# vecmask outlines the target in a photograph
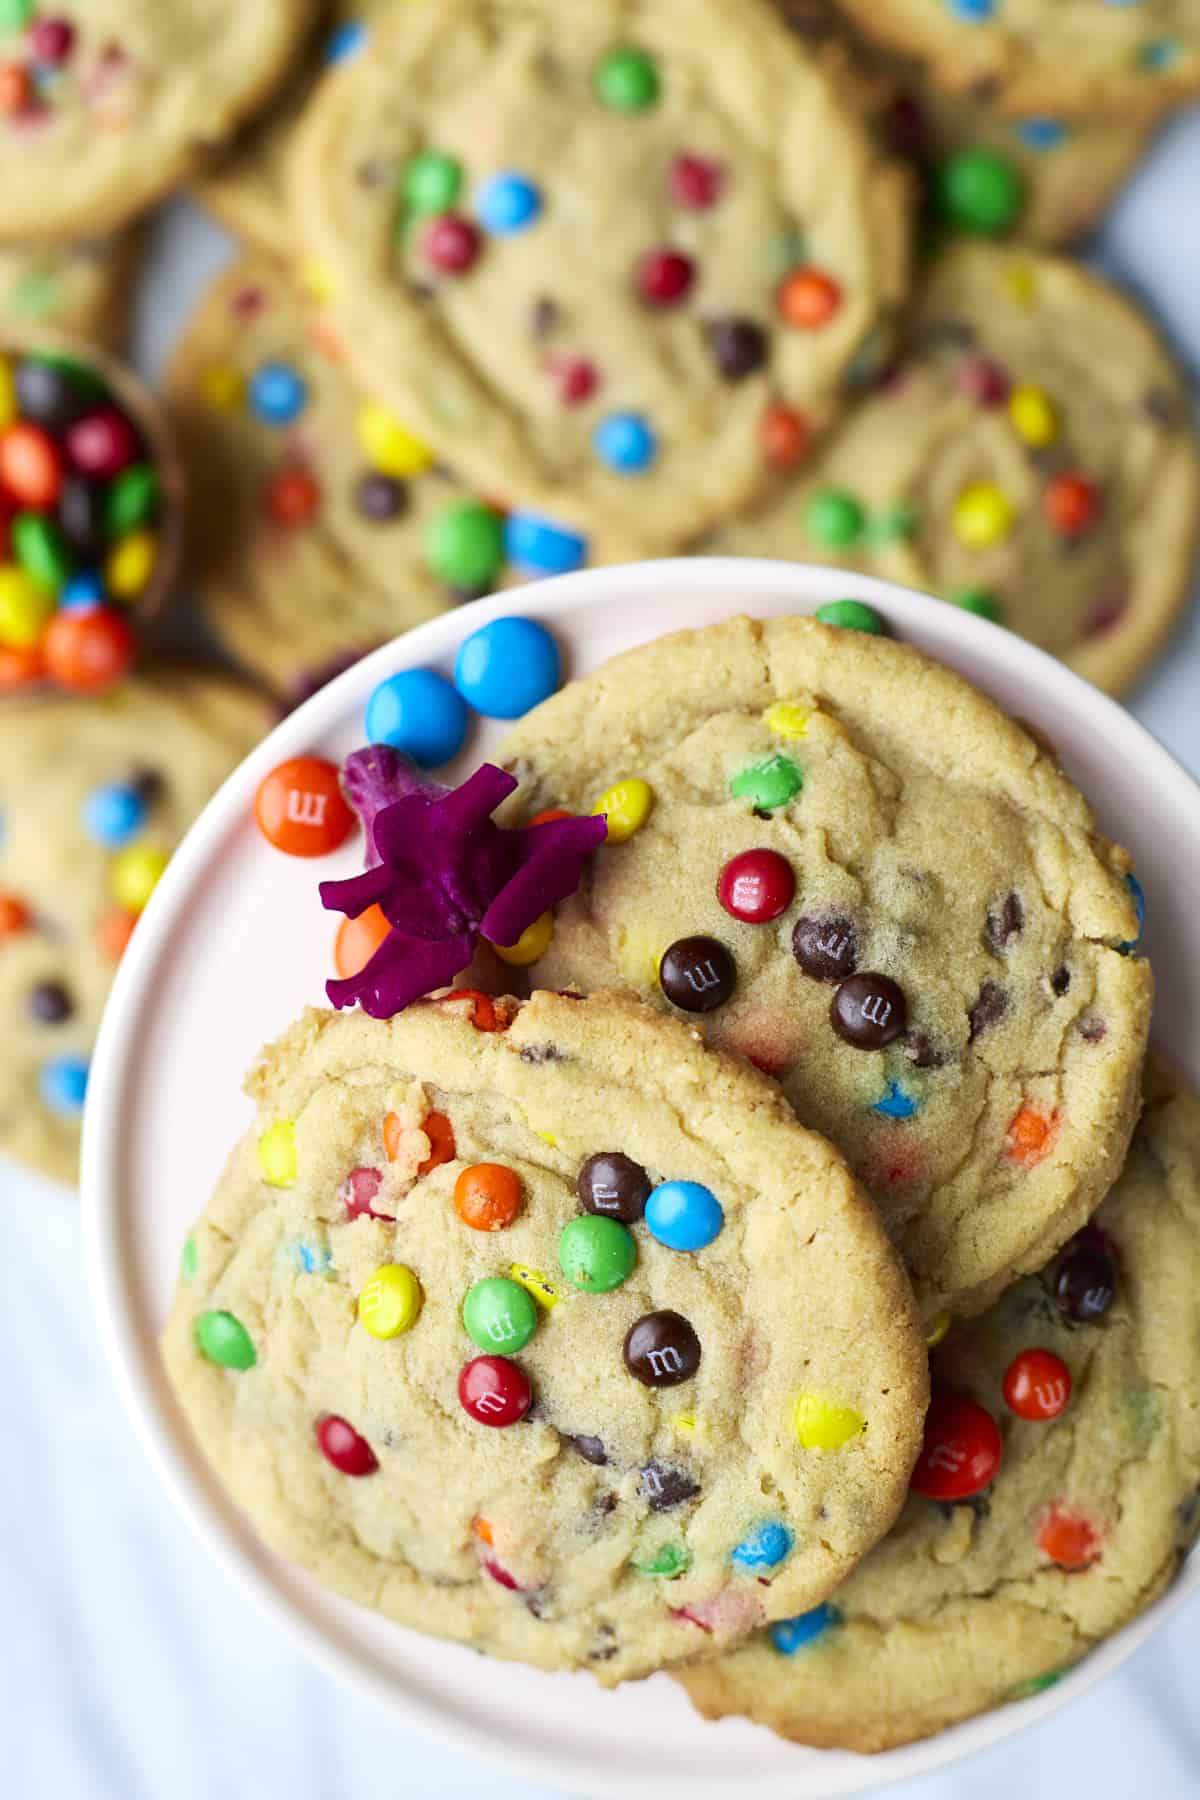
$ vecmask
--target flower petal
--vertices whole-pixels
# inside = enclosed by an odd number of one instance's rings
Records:
[[[342,786],[348,800],[360,817],[370,854],[368,862],[382,861],[374,839],[374,823],[379,812],[399,801],[421,791],[433,799],[443,797],[449,790],[439,784],[424,781],[413,763],[400,752],[385,744],[375,744],[353,753],[345,760],[342,769]]]
[[[512,834],[522,863],[497,895],[481,919],[480,930],[489,941],[504,946],[512,945],[540,915],[578,889],[587,857],[606,839],[607,827],[604,817],[590,816],[548,822]]]
[[[345,979],[328,981],[325,988],[331,1004],[340,1009],[358,1003],[371,1018],[388,1019],[416,1000],[438,988],[449,985],[470,962],[474,948],[473,935],[465,934],[433,941],[411,937],[394,929],[359,974]]]
[[[377,864],[357,876],[338,880],[320,882],[318,891],[324,909],[342,912],[349,918],[357,918],[372,905],[382,900],[389,892],[395,881],[394,872],[384,864]]]

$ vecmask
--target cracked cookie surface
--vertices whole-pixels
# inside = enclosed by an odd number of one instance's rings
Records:
[[[909,184],[813,60],[760,0],[602,0],[565,12],[556,0],[444,0],[410,5],[373,28],[367,48],[324,82],[302,124],[292,166],[294,211],[309,250],[330,269],[333,308],[358,376],[463,473],[501,498],[515,496],[597,534],[670,547],[737,509],[765,485],[780,444],[802,446],[840,411],[857,359],[886,338],[908,287]]]
[[[712,1042],[739,1052],[778,1078],[801,1120],[842,1147],[876,1200],[912,1272],[925,1315],[981,1309],[1013,1276],[1034,1269],[1087,1218],[1116,1176],[1135,1120],[1152,985],[1148,964],[1132,952],[1139,929],[1127,855],[1098,836],[1090,808],[1047,753],[975,688],[907,645],[798,617],[756,622],[744,619],[662,638],[613,660],[528,713],[500,748],[528,817],[545,808],[606,809],[622,833],[641,794],[640,822],[595,853],[578,893],[558,907],[551,945],[529,973],[538,986],[627,987],[689,1014]]]
[[[992,1412],[1004,1435],[1003,1460],[993,1485],[970,1504],[939,1505],[913,1495],[892,1532],[835,1595],[831,1609],[741,1650],[680,1677],[707,1718],[740,1712],[800,1742],[874,1752],[925,1736],[986,1709],[1040,1690],[1159,1596],[1200,1527],[1200,1300],[1200,1103],[1157,1070],[1124,1173],[1087,1231],[1040,1275],[1015,1285],[988,1314],[958,1327],[934,1355],[934,1384],[963,1392]],[[1055,1417],[1015,1416],[1005,1399],[1005,1373],[1033,1348],[1057,1357],[1069,1374],[1069,1400]],[[1059,1390],[1042,1392],[1042,1410],[1061,1403]]]
[[[311,1011],[267,1052],[250,1080],[258,1121],[234,1153],[189,1246],[164,1346],[168,1370],[208,1458],[266,1539],[338,1591],[407,1625],[544,1667],[586,1667],[607,1684],[741,1640],[756,1623],[819,1601],[896,1517],[919,1442],[926,1389],[925,1351],[907,1281],[869,1203],[832,1147],[798,1126],[772,1084],[625,995],[567,998],[541,992],[527,1003],[465,999],[418,1003],[389,1022]],[[710,1201],[684,1200],[695,1248],[668,1248],[663,1184],[699,1183]],[[469,1372],[492,1350],[491,1397],[472,1409]]]

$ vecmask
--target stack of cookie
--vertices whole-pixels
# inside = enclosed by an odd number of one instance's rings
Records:
[[[737,620],[654,640],[532,706],[490,764],[452,791],[422,776],[384,740],[334,767],[284,763],[259,788],[258,824],[277,852],[310,856],[346,841],[356,807],[365,833],[363,874],[321,886],[323,904],[344,914],[330,1013],[311,1010],[262,1055],[247,1084],[257,1112],[186,1247],[164,1349],[169,1373],[207,1457],[267,1541],[343,1594],[411,1627],[548,1669],[587,1669],[604,1685],[669,1669],[708,1717],[742,1713],[806,1743],[881,1750],[1046,1686],[1163,1591],[1200,1526],[1200,1102],[1147,1054],[1152,982],[1139,946],[1144,901],[1126,852],[1105,839],[1052,753],[952,672],[892,638],[870,606],[840,601],[815,619]]]

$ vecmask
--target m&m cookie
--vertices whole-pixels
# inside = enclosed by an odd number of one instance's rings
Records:
[[[128,304],[137,251],[137,232],[126,232],[72,243],[0,246],[0,332],[9,327],[21,332],[45,329],[64,332],[118,349],[129,325]]]
[[[128,670],[136,650],[135,619],[158,604],[174,571],[181,510],[178,469],[156,409],[133,375],[71,340],[0,336],[0,693],[46,682],[73,693],[92,693],[110,685]]]
[[[171,1380],[216,1472],[268,1542],[338,1591],[411,1627],[544,1668],[585,1668],[607,1685],[740,1642],[754,1627],[817,1606],[896,1517],[919,1444],[927,1389],[925,1347],[904,1273],[865,1195],[833,1148],[798,1125],[771,1083],[625,995],[578,999],[541,992],[525,1003],[459,993],[417,1002],[389,1021],[309,1010],[261,1059],[248,1082],[258,1113],[188,1242],[163,1350]]]
[[[897,580],[1015,630],[1109,691],[1126,689],[1159,651],[1191,589],[1200,509],[1200,456],[1187,384],[1151,326],[1128,298],[1078,264],[1013,246],[965,244],[944,251],[929,268],[902,354],[801,473],[782,482],[770,502],[706,540],[709,551],[830,563]]]
[[[284,696],[294,696],[359,654],[454,605],[511,582],[566,571],[590,560],[591,546],[583,534],[526,510],[508,511],[460,484],[405,420],[358,386],[347,368],[347,349],[315,270],[300,284],[267,256],[255,254],[221,275],[201,301],[175,353],[166,389],[189,478],[190,568],[203,608],[220,638],[240,662]]]
[[[817,618],[739,619],[661,638],[570,684],[524,717],[500,748],[497,759],[521,775],[514,806],[613,815],[618,828],[592,858],[582,889],[558,905],[545,952],[530,973],[540,986],[631,987],[778,1078],[803,1122],[837,1142],[873,1194],[909,1264],[926,1317],[978,1309],[1083,1223],[1111,1182],[1135,1122],[1152,982],[1137,946],[1141,900],[1126,852],[1100,838],[1090,809],[1047,751],[953,672],[888,637],[886,619],[851,594],[820,609]]]
[[[196,169],[267,97],[287,72],[317,0],[255,0],[250,6],[231,0],[194,0],[183,9],[146,0],[53,0],[7,0],[0,12],[0,178],[5,196],[0,236],[8,245],[111,231],[126,223]]]
[[[0,706],[0,1150],[64,1181],[74,1181],[91,1050],[115,969],[174,847],[206,801],[272,722],[269,707],[260,698],[232,681],[179,667],[129,679],[103,695],[86,699],[39,697]]]
[[[638,0],[598,0],[566,10],[555,0],[449,0],[404,8],[372,25],[365,48],[329,73],[301,125],[290,168],[295,214],[310,251],[329,268],[332,312],[355,374],[445,458],[490,494],[528,504],[590,532],[662,549],[738,511],[780,466],[793,466],[841,408],[848,385],[883,359],[908,282],[909,185],[842,94],[763,0]]]
[[[707,1718],[741,1713],[803,1743],[876,1752],[932,1734],[975,1714],[1041,1692],[1161,1594],[1200,1529],[1200,1424],[1193,1400],[1200,1375],[1200,1103],[1151,1066],[1146,1109],[1121,1177],[1092,1223],[1038,1274],[1010,1289],[987,1315],[954,1328],[933,1356],[934,1397],[911,1496],[894,1530],[821,1609],[775,1625],[751,1646],[679,1677]]]

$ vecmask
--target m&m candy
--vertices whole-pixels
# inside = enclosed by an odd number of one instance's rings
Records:
[[[515,1424],[525,1417],[532,1403],[532,1390],[527,1377],[518,1365],[502,1356],[481,1355],[468,1362],[461,1371],[458,1382],[458,1396],[464,1411],[478,1423],[497,1428]]]
[[[47,679],[70,692],[93,693],[119,679],[133,662],[134,642],[125,611],[144,601],[164,581],[170,542],[168,496],[155,451],[124,398],[95,366],[56,350],[35,348],[0,355],[0,616],[0,652],[7,660],[6,687]],[[15,669],[13,655],[25,659],[22,670]]]
[[[518,718],[555,692],[562,676],[559,649],[549,630],[535,621],[517,617],[496,618],[464,640],[455,663],[455,685],[462,697],[484,716],[508,719]]]
[[[365,716],[365,732],[369,743],[384,743],[409,755],[420,767],[433,767],[451,760],[462,747],[467,732],[468,707],[453,685],[433,670],[412,669],[399,672],[379,685],[369,699]]]
[[[619,1220],[604,1215],[588,1214],[568,1222],[560,1235],[558,1255],[561,1271],[573,1285],[589,1293],[608,1292],[621,1285],[632,1272],[637,1260],[637,1248],[631,1233]]]
[[[996,1422],[984,1407],[964,1396],[946,1391],[934,1394],[926,1417],[923,1447],[911,1478],[912,1491],[934,1501],[958,1501],[968,1499],[990,1485],[999,1470],[1003,1454],[1003,1442]]]
[[[289,856],[314,857],[329,854],[343,842],[354,826],[354,813],[342,795],[338,766],[321,758],[300,756],[281,763],[264,778],[256,793],[255,816],[260,830],[269,843]]]
[[[316,1422],[315,1435],[318,1448],[329,1464],[341,1473],[354,1477],[365,1477],[377,1471],[378,1461],[368,1442],[343,1418],[337,1415],[327,1415]]]
[[[1061,1358],[1046,1350],[1030,1348],[1013,1359],[1004,1375],[1003,1390],[1006,1403],[1017,1416],[1029,1421],[1045,1421],[1057,1418],[1066,1408],[1071,1398],[1072,1382],[1069,1370]]]
[[[795,892],[795,876],[791,865],[777,852],[765,849],[744,851],[731,859],[722,869],[717,884],[717,897],[724,910],[736,919],[749,924],[766,923],[780,916],[791,903]]]
[[[475,1230],[491,1232],[503,1229],[510,1225],[520,1212],[522,1201],[521,1182],[515,1171],[505,1165],[493,1163],[479,1163],[465,1169],[457,1176],[453,1192],[453,1203],[455,1211],[462,1222]]]
[[[671,1180],[661,1184],[652,1191],[645,1205],[645,1222],[652,1236],[670,1250],[692,1252],[704,1248],[718,1236],[724,1224],[724,1210],[709,1188],[698,1182]]]
[[[247,1329],[234,1314],[224,1310],[209,1310],[199,1314],[194,1321],[193,1336],[197,1348],[207,1360],[220,1367],[244,1371],[254,1366],[257,1359],[254,1343]]]
[[[512,1354],[523,1348],[533,1336],[538,1326],[538,1308],[528,1289],[509,1278],[496,1276],[483,1279],[472,1286],[463,1302],[462,1317],[464,1327],[473,1342],[482,1349]]]

